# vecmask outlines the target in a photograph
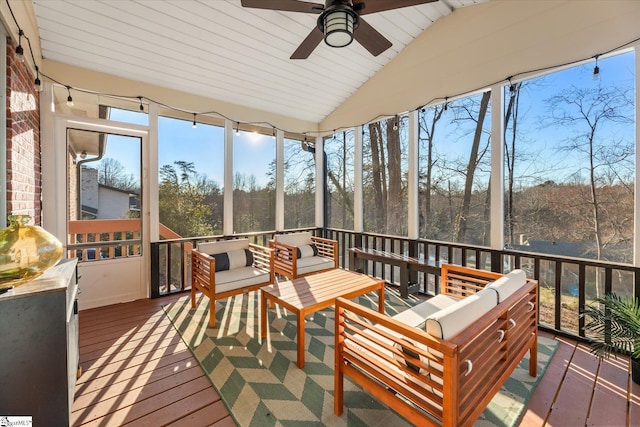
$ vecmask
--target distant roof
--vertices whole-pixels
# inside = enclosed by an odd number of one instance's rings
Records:
[[[126,190],[119,188],[114,187],[102,184],[98,184],[100,188],[102,188],[119,192],[129,195],[138,195],[137,193]]]
[[[546,240],[537,240],[529,239],[522,245],[512,245],[513,249],[517,250],[540,253],[573,257],[584,257],[590,252],[590,246],[585,242],[550,241]]]

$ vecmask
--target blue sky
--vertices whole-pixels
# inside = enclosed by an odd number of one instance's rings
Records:
[[[527,137],[529,151],[538,151],[538,160],[545,158],[555,163],[558,157],[557,145],[569,135],[569,130],[556,127],[543,127],[534,125],[546,114],[544,100],[557,93],[559,87],[567,87],[572,84],[576,86],[585,88],[597,85],[625,84],[633,87],[635,62],[633,52],[599,60],[600,80],[595,82],[592,78],[594,62],[545,75],[538,79],[542,84],[535,86],[535,90],[524,90],[521,99],[521,113],[526,114],[523,126],[528,122]],[[200,124],[194,129],[190,121],[161,117],[159,133],[159,166],[170,164],[177,160],[193,162],[198,172],[206,175],[223,186],[223,127]],[[264,184],[267,180],[268,167],[275,157],[275,140],[270,136],[241,131],[239,136],[234,135],[234,171],[247,175],[255,175],[259,184]],[[128,172],[139,177],[140,147],[126,138],[110,136],[106,156],[116,158]],[[126,122],[147,125],[147,114],[112,109],[111,119]],[[462,149],[463,153],[468,150],[466,142],[461,147],[452,140],[438,146],[440,152],[450,152],[451,157]],[[558,173],[578,167],[577,160],[568,168],[571,159],[565,158],[562,163],[563,167]],[[633,125],[624,130],[626,138],[633,138]],[[447,128],[442,134],[451,134],[453,128]]]
[[[224,128],[199,123],[194,130],[190,121],[161,117],[159,121],[159,167],[178,161],[193,162],[198,172],[223,185],[224,145]],[[259,183],[266,183],[269,164],[275,157],[275,140],[271,137],[241,130],[239,135],[234,135],[234,170],[247,175],[255,175]],[[128,173],[139,175],[140,147],[129,139],[117,136],[109,136],[107,156],[115,158],[124,166]],[[147,114],[122,110],[112,109],[111,119],[135,124],[148,125]]]

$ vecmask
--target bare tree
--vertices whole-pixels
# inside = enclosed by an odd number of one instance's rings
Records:
[[[474,179],[477,166],[483,155],[485,150],[481,150],[480,144],[482,140],[483,130],[483,126],[488,110],[491,92],[483,92],[478,112],[474,113],[473,109],[464,105],[456,108],[461,110],[462,115],[465,120],[469,119],[474,120],[476,124],[471,148],[467,165],[466,166],[464,191],[460,209],[457,216],[455,227],[456,241],[461,242],[465,241],[466,237],[468,220],[470,210]]]
[[[505,147],[504,151],[507,174],[506,205],[505,220],[506,234],[508,237],[508,243],[512,244],[514,241],[514,227],[515,209],[513,197],[514,193],[515,162],[518,127],[520,99],[520,92],[522,87],[522,83],[513,83],[509,89],[509,98],[504,120],[504,132],[503,139]]]
[[[629,141],[615,140],[615,133],[604,133],[608,125],[617,124],[628,124],[633,122],[631,96],[633,91],[629,88],[610,87],[580,88],[572,85],[561,93],[546,100],[550,115],[544,117],[543,124],[563,127],[575,131],[572,135],[565,139],[559,150],[574,156],[583,155],[588,165],[577,172],[580,176],[583,171],[587,177],[589,191],[587,201],[590,211],[590,221],[595,243],[596,259],[602,259],[607,242],[603,235],[602,211],[604,207],[600,200],[601,187],[608,172],[614,171],[633,155],[633,144]]]
[[[117,159],[106,157],[101,159],[97,166],[98,172],[98,182],[103,185],[128,191],[139,191],[139,181],[131,174],[127,174],[125,168]]]
[[[403,121],[401,116],[368,124],[368,138],[364,139],[363,153],[365,160],[363,167],[365,192],[365,224],[368,229],[387,234],[401,235],[406,233],[406,186],[403,182],[403,155],[401,134],[406,127]]]
[[[425,155],[426,169],[424,173],[423,200],[424,198],[424,218],[421,227],[423,230],[423,235],[427,235],[431,227],[431,212],[432,192],[434,188],[433,179],[433,170],[436,160],[434,157],[434,146],[436,131],[436,126],[442,117],[444,111],[444,105],[437,105],[429,109],[431,113],[428,119],[426,114],[421,115],[419,131],[420,134],[419,139],[426,142],[426,151]],[[420,153],[421,158],[424,154]]]

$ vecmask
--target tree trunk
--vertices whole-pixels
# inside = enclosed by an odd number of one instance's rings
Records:
[[[436,106],[434,109],[434,114],[433,119],[426,130],[427,136],[427,167],[425,181],[424,204],[424,213],[423,236],[429,238],[429,232],[431,228],[431,223],[430,219],[431,211],[431,205],[432,179],[434,162],[433,159],[433,149],[436,124],[440,119],[444,111],[443,106]]]
[[[507,174],[507,189],[506,202],[505,223],[508,239],[508,244],[514,244],[515,240],[514,231],[515,226],[514,221],[515,215],[514,198],[514,180],[515,158],[515,146],[517,131],[519,96],[522,83],[516,83],[512,85],[514,91],[510,93],[509,103],[505,115],[504,135],[503,138],[504,139]],[[511,132],[511,139],[510,144],[507,140],[507,127],[512,116],[513,122]]]
[[[386,203],[383,177],[384,173],[383,171],[384,165],[382,161],[380,150],[381,142],[381,133],[380,122],[369,124],[369,136],[372,161],[372,175],[374,199],[375,206],[372,206],[373,210],[373,214],[374,224],[372,224],[374,230],[380,231],[384,230],[384,223],[383,218],[387,209]]]
[[[396,235],[402,235],[403,212],[402,208],[403,204],[402,183],[401,156],[401,146],[400,142],[399,129],[394,130],[392,121],[390,119],[387,123],[387,141],[388,163],[388,177],[389,181],[388,188],[388,210],[386,213],[387,228],[386,233]]]
[[[467,224],[473,187],[473,182],[478,160],[478,155],[482,134],[484,120],[488,109],[491,92],[484,92],[482,98],[478,114],[478,118],[472,146],[467,167],[464,192],[461,208],[456,223],[456,242],[465,242]]]

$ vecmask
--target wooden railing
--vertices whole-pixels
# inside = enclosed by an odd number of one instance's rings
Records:
[[[99,220],[81,220],[69,221],[68,258],[77,258],[82,262],[104,259],[110,259],[122,257],[137,256],[141,255],[141,219],[117,219]]]
[[[597,296],[612,292],[622,295],[640,296],[640,269],[632,265],[511,250],[496,250],[491,248],[420,239],[416,240],[400,237],[369,233],[357,233],[348,230],[326,229],[322,231],[323,237],[339,240],[340,265],[349,268],[348,248],[358,247],[382,250],[421,259],[426,259],[435,264],[449,263],[491,271],[505,273],[517,268],[525,269],[528,277],[539,281],[540,291],[540,325],[544,328],[575,337],[585,337],[584,320],[580,314],[585,305]],[[390,265],[370,262],[368,272],[391,283],[399,282],[400,274],[399,269]],[[434,295],[439,293],[439,278],[427,273],[419,273],[414,279],[419,285],[421,293]]]
[[[348,249],[352,247],[371,248],[422,259],[438,264],[449,263],[502,273],[518,268],[524,269],[528,277],[539,281],[540,291],[540,327],[579,338],[584,336],[584,320],[580,316],[581,309],[597,296],[609,292],[640,296],[640,269],[630,265],[509,250],[496,250],[491,248],[420,239],[414,240],[402,237],[335,229],[310,229],[316,236],[338,240],[339,266],[349,268]],[[252,242],[265,245],[275,232],[250,233],[231,236],[213,236],[184,239],[172,239],[151,244],[152,296],[156,297],[190,289],[189,266],[189,249],[198,242],[243,237],[249,237]],[[400,268],[379,262],[369,262],[368,272],[392,284],[400,281]],[[419,292],[430,295],[439,294],[439,276],[420,271],[412,279],[419,287]]]

